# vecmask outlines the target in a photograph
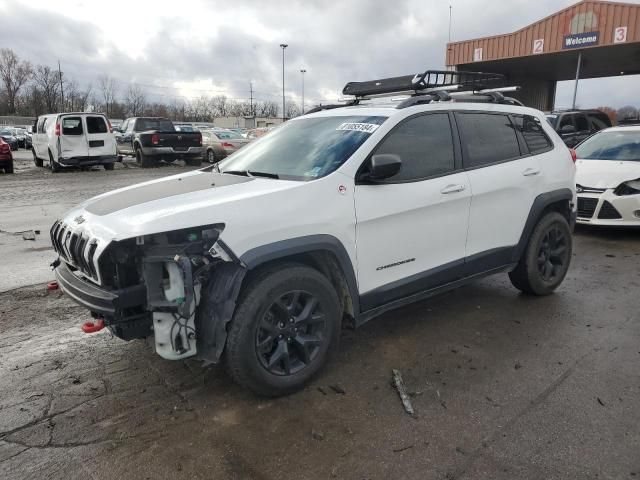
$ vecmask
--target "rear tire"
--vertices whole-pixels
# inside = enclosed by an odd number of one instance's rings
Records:
[[[252,278],[242,292],[230,326],[225,353],[225,361],[228,372],[234,381],[260,395],[272,397],[289,394],[302,388],[324,364],[331,350],[337,343],[340,331],[341,317],[340,301],[334,288],[327,278],[315,269],[297,264],[285,264],[264,269]]]
[[[137,148],[135,152],[136,161],[140,166],[142,168],[149,168],[153,167],[157,164],[154,159],[144,154],[141,148]]]
[[[38,167],[43,167],[43,160],[37,157],[36,153],[34,149],[32,149],[33,158],[35,166]]]
[[[55,173],[59,172],[61,168],[58,162],[55,161],[51,152],[49,152],[49,158],[50,162],[49,166],[50,166],[52,172]]]
[[[570,227],[565,217],[558,212],[550,212],[540,219],[533,231],[526,248],[518,265],[509,275],[512,284],[524,293],[541,296],[549,295],[561,284],[567,273],[572,255],[572,237]]]
[[[216,163],[216,159],[215,154],[213,150],[209,149],[206,153],[206,161],[211,164],[215,164]]]
[[[14,172],[14,165],[13,161],[8,165],[10,166],[4,167],[4,173],[7,174],[13,174]]]
[[[114,170],[114,163],[106,163],[108,164],[103,164],[104,170],[106,171],[110,171]]]

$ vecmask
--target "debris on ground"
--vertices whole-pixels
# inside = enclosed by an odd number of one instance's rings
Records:
[[[312,428],[311,434],[314,439],[319,441],[324,440],[324,433],[323,433],[320,431],[313,429]]]
[[[522,365],[518,362],[516,362],[513,369],[518,370],[522,368]]]
[[[409,445],[393,449],[393,452],[398,453],[412,448],[415,446],[412,444],[410,445]]]
[[[414,411],[411,401],[405,387],[400,371],[396,369],[392,369],[393,378],[393,382],[396,389],[397,390],[403,404],[405,410],[408,414],[413,415]]]
[[[327,393],[324,389],[323,387],[319,386],[318,385],[317,390],[324,395],[327,395]]]
[[[346,392],[340,385],[334,384],[336,385],[330,385],[329,388],[338,394],[345,395],[346,393]]]
[[[23,240],[28,241],[35,241],[36,239],[36,234],[34,230],[29,230],[24,232],[23,231],[22,236]]]
[[[605,406],[605,403],[598,397],[597,396],[597,401],[601,406]]]

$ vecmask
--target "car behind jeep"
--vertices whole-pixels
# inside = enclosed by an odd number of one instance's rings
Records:
[[[213,363],[224,362],[233,380],[262,395],[282,395],[299,389],[319,370],[338,341],[343,323],[358,326],[381,314],[492,274],[507,273],[516,288],[531,295],[548,295],[558,287],[566,275],[572,255],[571,228],[575,220],[575,168],[571,154],[539,111],[523,107],[500,92],[501,75],[428,71],[419,75],[348,84],[343,91],[354,98],[345,105],[325,106],[290,121],[218,163],[207,168],[136,185],[98,196],[76,207],[53,225],[50,237],[60,258],[53,264],[62,290],[90,311],[96,322],[86,327],[91,332],[105,325],[121,339],[150,338],[158,355],[173,360],[195,357]],[[410,91],[402,100],[369,100],[370,96]]]

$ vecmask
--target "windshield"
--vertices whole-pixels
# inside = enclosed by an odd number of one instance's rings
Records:
[[[546,119],[550,125],[554,128],[556,127],[556,125],[558,117],[557,115],[546,115]]]
[[[577,158],[586,160],[590,159],[605,160],[632,161],[640,161],[640,131],[611,131],[599,133],[589,138],[579,145],[576,149]]]
[[[386,117],[372,116],[337,116],[333,117],[302,118],[290,121],[235,153],[220,163],[220,171],[253,171],[278,175],[281,178],[297,180],[311,180],[325,176],[339,168],[386,119]]]

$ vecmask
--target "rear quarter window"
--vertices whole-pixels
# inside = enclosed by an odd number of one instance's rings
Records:
[[[528,115],[513,115],[512,117],[516,126],[521,133],[530,152],[530,153],[535,154],[544,152],[550,150],[553,146],[551,141],[544,131],[538,118]]]
[[[105,121],[103,117],[95,116],[87,116],[86,118],[87,128],[87,132],[91,134],[108,133],[108,128]]]

